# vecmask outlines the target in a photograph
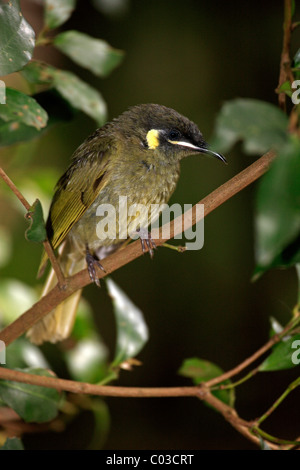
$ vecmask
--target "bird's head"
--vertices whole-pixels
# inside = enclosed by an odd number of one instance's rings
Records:
[[[189,155],[199,153],[213,156],[221,160],[226,164],[226,159],[220,154],[208,149],[203,137],[196,124],[191,121],[174,110],[158,104],[142,104],[131,108],[120,116],[114,122],[117,127],[129,144],[148,154],[166,161],[172,162],[177,161]]]

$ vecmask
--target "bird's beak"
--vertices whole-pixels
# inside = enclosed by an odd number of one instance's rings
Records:
[[[207,147],[199,147],[194,145],[189,142],[183,141],[169,141],[170,143],[188,148],[195,151],[200,153],[207,154],[211,155],[219,159],[224,163],[227,164],[227,161],[223,155],[206,148]]]
[[[226,159],[222,154],[218,153],[206,148],[200,148],[199,146],[199,152],[208,154],[213,156],[219,159],[224,163],[227,164],[227,160]]]

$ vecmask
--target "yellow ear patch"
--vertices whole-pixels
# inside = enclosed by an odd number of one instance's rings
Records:
[[[150,150],[151,149],[153,150],[156,149],[159,145],[159,131],[155,129],[153,129],[148,132],[146,137],[148,146]]]

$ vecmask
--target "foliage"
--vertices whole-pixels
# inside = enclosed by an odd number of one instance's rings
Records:
[[[1,48],[0,65],[0,75],[4,75],[14,72],[21,72],[27,81],[34,86],[40,84],[44,85],[43,91],[53,89],[73,108],[81,110],[93,118],[100,125],[104,123],[106,118],[106,105],[100,93],[71,72],[60,70],[50,65],[31,60],[35,46],[39,46],[50,43],[78,63],[97,75],[106,76],[120,63],[123,57],[122,51],[117,50],[108,45],[105,41],[90,37],[77,31],[66,31],[50,37],[48,33],[68,20],[75,6],[75,1],[47,1],[45,7],[45,26],[36,41],[33,29],[25,20],[20,10],[19,2],[15,0],[6,4],[0,5],[0,13],[1,31],[0,42],[5,46]],[[5,145],[22,140],[18,132],[20,123],[40,129],[47,126],[47,112],[36,101],[34,96],[27,96],[17,90],[6,89],[6,95],[7,99],[6,106],[2,106],[0,112],[0,128],[6,123],[4,135],[11,134],[0,144]],[[29,135],[36,138],[38,134],[34,133]],[[23,140],[27,139],[24,132]],[[48,121],[51,122],[51,113]]]
[[[55,124],[72,119],[77,110],[84,112],[102,126],[106,118],[106,105],[103,98],[99,92],[72,72],[58,69],[52,65],[32,59],[34,48],[50,43],[77,63],[99,76],[106,77],[119,65],[123,57],[123,52],[112,47],[105,41],[91,37],[78,31],[68,31],[55,33],[55,29],[67,21],[76,6],[76,0],[47,0],[45,4],[44,27],[36,40],[33,29],[23,17],[18,0],[14,0],[0,5],[0,41],[2,45],[0,56],[0,75],[18,72],[28,84],[30,95],[16,89],[5,88],[5,105],[0,105],[0,145],[3,147],[26,141],[29,145],[31,140],[38,138]],[[118,338],[116,346],[116,356],[110,365],[106,347],[100,337],[96,334],[90,308],[86,301],[81,301],[74,331],[74,339],[79,331],[74,349],[65,352],[64,359],[72,377],[77,380],[96,382],[111,380],[117,378],[120,367],[132,367],[131,358],[137,354],[147,339],[147,328],[141,312],[131,302],[131,310],[127,312],[120,299],[124,298],[126,307],[129,300],[113,281],[109,280],[110,289],[114,289],[113,297],[116,303],[115,310],[116,314]],[[52,389],[0,380],[0,402],[11,407],[27,422],[46,422],[54,419],[63,405],[59,393]],[[19,316],[26,305],[30,306],[38,299],[29,287],[13,279],[7,279],[1,286],[0,298],[1,326],[8,324]],[[40,350],[23,339],[19,339],[7,348],[7,362],[6,366],[36,374],[49,375],[47,360]],[[37,198],[26,215],[30,223],[25,235],[28,241],[43,242],[46,237],[42,205]],[[103,440],[109,429],[109,412],[103,401],[95,399],[83,404],[93,412],[95,421],[95,443]],[[8,439],[1,449],[12,449],[23,448],[18,439]],[[1,235],[2,252],[8,254],[9,239]],[[45,176],[36,175],[36,182],[42,177],[42,185],[46,181]],[[52,174],[50,188],[57,176]],[[9,260],[3,257],[3,264]]]
[[[222,378],[223,369],[210,361],[200,358],[185,359],[178,373],[197,386],[213,382],[212,394],[220,402],[233,410],[237,386],[257,374],[293,368],[299,364],[298,355],[293,353],[300,341],[299,327],[300,278],[300,146],[298,122],[299,104],[292,103],[290,112],[268,103],[253,99],[240,98],[225,103],[217,116],[213,145],[220,152],[229,152],[237,142],[241,142],[243,152],[254,157],[270,151],[277,154],[269,170],[258,182],[255,203],[255,249],[256,265],[254,280],[272,268],[295,268],[299,281],[299,292],[297,302],[286,328],[274,322],[269,337],[274,340],[266,350],[267,354],[257,367],[237,382]],[[71,120],[77,112],[84,112],[100,126],[106,121],[106,104],[100,92],[70,71],[59,69],[50,64],[32,59],[35,47],[50,44],[78,65],[101,77],[107,77],[121,62],[124,53],[112,47],[105,41],[74,30],[56,32],[69,18],[76,6],[76,0],[45,0],[44,28],[36,40],[33,30],[23,17],[18,0],[0,4],[0,41],[3,46],[0,53],[0,75],[18,72],[30,93],[10,88],[6,88],[6,105],[0,105],[0,146],[5,147],[26,142],[28,154],[35,140],[54,125]],[[111,299],[116,325],[115,350],[111,360],[109,349],[97,332],[90,306],[85,300],[81,300],[70,346],[62,351],[61,365],[73,380],[102,385],[117,379],[121,369],[130,370],[141,363],[136,358],[148,340],[148,329],[141,311],[110,277],[104,284]],[[0,379],[0,406],[9,406],[25,421],[32,423],[45,423],[55,420],[67,424],[70,419],[69,409],[73,409],[73,417],[83,409],[93,412],[95,426],[91,447],[104,443],[110,426],[109,410],[104,400],[79,397],[75,404],[67,397],[53,389]],[[1,327],[9,324],[38,299],[37,292],[14,279],[6,279],[0,286]],[[20,338],[7,348],[7,367],[43,376],[55,376],[43,351]],[[46,237],[41,200],[49,192],[48,188],[57,175],[34,175],[34,202],[27,213],[30,224],[25,233],[26,240],[42,243]],[[269,414],[260,417],[249,432],[261,438],[261,447],[267,449],[270,442],[281,444],[280,440],[264,433],[259,426]],[[293,98],[293,85],[288,79],[278,85],[278,93]],[[17,439],[7,439],[1,449],[23,449],[23,444]],[[300,382],[295,380],[273,406],[273,412],[279,404]],[[293,60],[294,79],[299,77],[300,48]],[[1,251],[10,253],[9,237],[1,236]],[[7,258],[1,254],[0,263],[7,263]]]

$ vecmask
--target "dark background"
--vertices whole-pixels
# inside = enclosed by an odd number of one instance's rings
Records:
[[[113,46],[125,51],[125,60],[107,79],[100,79],[76,66],[51,48],[38,52],[36,56],[62,68],[70,68],[100,91],[107,102],[110,120],[130,106],[139,103],[154,102],[174,108],[197,123],[208,142],[212,135],[215,119],[224,101],[240,97],[250,97],[276,103],[278,98],[274,91],[277,86],[282,39],[283,2],[163,0],[152,1],[132,0],[126,13],[119,17],[109,17],[97,12],[90,2],[81,0],[72,17],[62,29],[76,29],[106,40]],[[271,315],[285,324],[296,301],[296,277],[293,270],[268,272],[256,283],[250,282],[254,267],[254,215],[256,183],[224,204],[205,219],[205,241],[203,250],[178,254],[172,250],[160,247],[152,262],[146,255],[114,273],[113,278],[144,313],[150,332],[150,340],[138,357],[144,364],[131,372],[122,372],[118,384],[134,386],[164,386],[189,385],[190,381],[179,376],[177,372],[184,358],[198,357],[213,361],[226,371],[250,355],[268,339]],[[111,413],[111,431],[104,447],[109,449],[255,449],[214,411],[192,398],[149,399],[109,398],[107,402]],[[224,166],[216,160],[194,156],[182,162],[182,172],[178,186],[170,202],[195,203],[255,160],[237,147],[226,156],[230,165]],[[73,122],[52,130],[40,140],[32,165],[43,163],[46,167],[56,167],[59,174],[63,172],[73,151],[96,126],[92,120],[81,114]],[[261,374],[237,389],[236,409],[242,418],[252,419],[264,412],[295,377],[295,371]],[[84,448],[88,441],[92,423],[91,416],[84,412],[64,434],[25,438],[26,447],[57,448]],[[111,306],[105,289],[88,286],[83,294],[92,303],[100,332],[113,354],[115,329]],[[293,439],[299,417],[295,394],[288,398],[264,427],[269,433]],[[11,264],[3,272],[34,285],[40,254],[36,247],[28,244],[21,236],[14,256],[20,261],[20,270]],[[24,15],[37,32],[42,27],[42,8],[33,2],[22,1]],[[24,224],[21,220],[19,228],[21,233]]]

